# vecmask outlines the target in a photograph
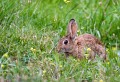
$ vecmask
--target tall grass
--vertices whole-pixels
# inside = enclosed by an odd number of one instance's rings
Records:
[[[120,0],[100,0],[102,1],[96,0],[69,0],[71,1],[65,0],[13,0],[1,0],[0,3],[0,60],[0,66],[1,64],[0,73],[0,79],[1,81],[5,79],[12,81],[49,81],[75,81],[79,82],[80,81],[97,82],[101,81],[106,82],[119,82],[120,76],[120,57],[118,56],[118,52],[120,48],[120,23],[119,25],[120,19]],[[68,22],[71,18],[75,18],[77,22],[79,27],[78,34],[89,33],[94,35],[100,39],[105,45],[107,50],[108,56],[108,61],[104,62],[97,57],[95,61],[83,60],[79,60],[73,57],[65,58],[64,54],[58,54],[55,49],[58,41],[66,32],[66,27]]]

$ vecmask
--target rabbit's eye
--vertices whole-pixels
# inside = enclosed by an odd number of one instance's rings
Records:
[[[68,44],[68,40],[65,40],[64,43],[66,46]]]

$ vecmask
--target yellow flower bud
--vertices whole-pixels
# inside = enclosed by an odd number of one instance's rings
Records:
[[[87,48],[87,51],[91,51],[91,48]]]
[[[33,52],[36,52],[36,49],[32,48],[29,49]]]
[[[109,52],[109,49],[107,47],[106,52]]]
[[[62,68],[62,65],[59,65],[60,68]]]
[[[112,47],[112,50],[115,51],[118,49],[116,47]]]
[[[46,70],[43,70],[43,74],[47,73],[46,72]]]
[[[33,52],[36,52],[36,49],[33,49]]]
[[[1,64],[1,68],[4,69],[5,67],[5,65],[3,64]]]
[[[8,53],[6,53],[2,56],[5,58],[8,58]]]
[[[33,48],[30,48],[31,51],[33,51]]]
[[[111,63],[107,62],[108,65]]]
[[[65,3],[69,3],[71,1],[69,0],[64,0]]]

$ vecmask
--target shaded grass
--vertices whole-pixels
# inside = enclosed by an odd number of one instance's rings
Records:
[[[73,81],[80,81],[87,80],[88,82],[97,81],[97,82],[101,80],[108,82],[114,82],[112,81],[118,82],[120,78],[120,63],[119,65],[120,59],[116,53],[120,47],[120,23],[119,25],[120,19],[120,7],[119,0],[96,1],[98,0],[85,1],[79,0],[81,1],[75,1],[71,0],[68,4],[61,0],[51,0],[53,1],[47,0],[37,0],[29,2],[22,0],[21,1],[17,0],[15,1],[1,0],[0,3],[0,58],[0,66],[1,64],[0,72],[0,76],[1,74],[0,81],[4,78],[8,80],[17,81]],[[68,21],[72,18],[76,18],[79,27],[78,34],[90,33],[101,39],[108,49],[108,61],[103,63],[102,60],[97,57],[95,61],[83,60],[78,60],[72,57],[65,58],[63,54],[58,54],[55,49],[59,38],[66,34],[66,28]],[[7,56],[4,55],[7,54]]]

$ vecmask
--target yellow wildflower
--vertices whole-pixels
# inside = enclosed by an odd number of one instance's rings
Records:
[[[91,48],[87,48],[87,51],[91,51]]]
[[[78,34],[80,31],[81,30],[77,30]]]
[[[31,52],[33,49],[34,48],[30,48]]]
[[[62,65],[59,65],[60,68],[62,68]]]
[[[47,73],[46,72],[46,70],[43,70],[43,74]]]
[[[103,82],[102,78],[99,82]]]
[[[109,52],[109,49],[107,47],[106,52]]]
[[[8,52],[3,55],[4,58],[8,58]]]
[[[64,0],[65,3],[69,3],[71,1],[69,0]]]
[[[36,49],[33,48],[29,49],[33,52],[36,52]]]
[[[112,50],[115,51],[118,49],[116,47],[112,47]]]
[[[33,49],[33,52],[36,52],[36,49]]]
[[[107,62],[108,66],[110,63],[111,62]]]
[[[3,64],[1,64],[1,68],[4,69],[5,67],[5,65]]]

